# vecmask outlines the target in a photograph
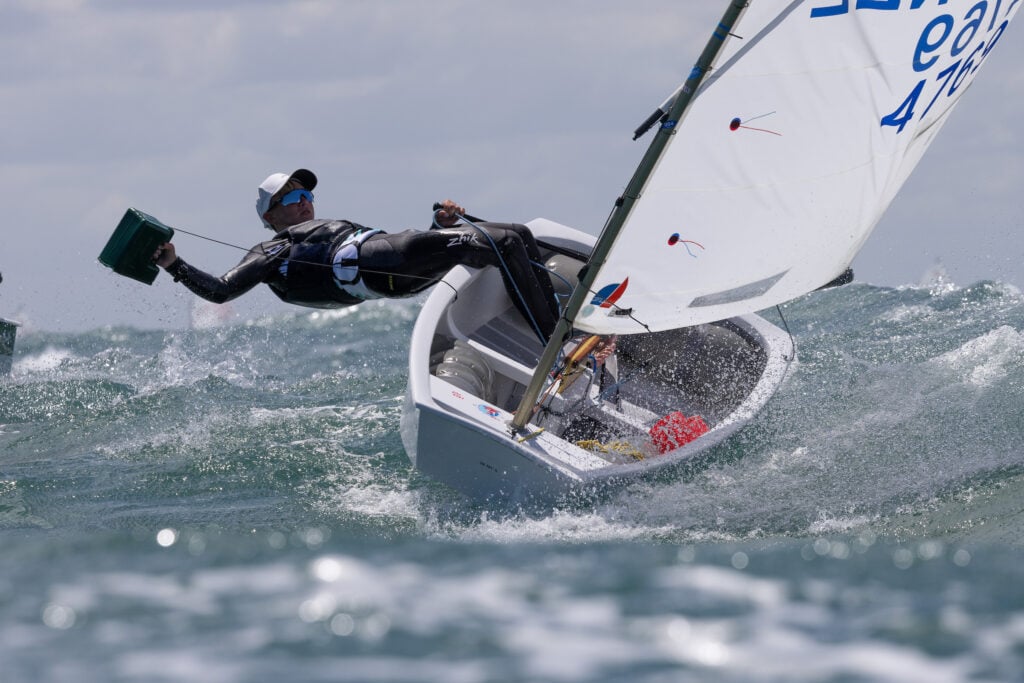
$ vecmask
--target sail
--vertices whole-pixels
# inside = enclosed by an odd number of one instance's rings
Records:
[[[687,110],[594,279],[593,292],[574,320],[575,327],[597,334],[654,331],[707,322],[767,308],[817,289],[846,269],[1000,39],[1023,0],[979,0],[973,3],[937,0],[752,0]]]

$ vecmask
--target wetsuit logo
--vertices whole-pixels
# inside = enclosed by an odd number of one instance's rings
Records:
[[[462,244],[472,243],[474,239],[474,234],[470,233],[463,233],[456,236],[450,237],[447,243],[447,248],[451,248],[456,247]]]

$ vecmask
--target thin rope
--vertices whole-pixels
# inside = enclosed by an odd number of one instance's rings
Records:
[[[257,253],[264,253],[256,247],[246,248],[233,243],[220,240],[204,235],[175,227],[175,231],[200,239],[244,252],[248,254]],[[436,281],[433,278],[389,271],[369,269],[359,266],[361,272],[385,275],[391,275],[427,281]],[[289,259],[279,254],[273,254],[271,258],[291,261],[292,262],[316,267],[333,268],[333,264],[327,264],[295,259]],[[629,309],[624,309],[615,304],[609,306],[623,313],[618,314],[627,316],[650,333],[650,327],[634,316]],[[491,245],[507,273],[508,272],[500,253],[490,236],[484,232],[485,236],[491,241]],[[543,335],[539,332],[539,327],[531,315],[531,323],[535,333],[543,340]],[[483,232],[481,228],[469,220],[464,216],[460,216],[465,222],[479,231]],[[442,279],[435,282],[443,283],[451,288],[457,295],[457,288]],[[528,312],[524,299],[516,286],[516,292]],[[435,211],[433,223],[442,228],[436,221],[436,213]],[[589,292],[596,296],[597,292],[588,288]],[[553,272],[545,267],[541,266],[545,271]],[[531,265],[540,265],[536,264],[531,261]]]
[[[794,358],[796,354],[796,344],[795,339],[789,327],[780,305],[776,305],[776,309],[779,315],[781,320],[786,331],[789,336],[793,350]]]
[[[236,244],[223,241],[175,227],[175,231],[224,246],[239,250],[249,254],[261,253],[272,258],[300,264],[333,269],[334,265],[297,259],[290,259],[280,253],[269,255],[256,247],[246,248]],[[387,275],[391,275],[429,281],[436,281],[433,278],[402,273],[376,270],[359,267],[360,272]],[[457,292],[456,288],[442,279],[435,282],[445,284]]]
[[[493,238],[484,229],[468,219],[463,215],[461,217],[463,221],[475,229],[487,239],[498,260],[500,265],[520,302],[530,324],[541,343],[546,345],[547,341],[526,301],[524,296],[511,274],[511,272]],[[439,225],[436,221],[436,212],[434,224]]]

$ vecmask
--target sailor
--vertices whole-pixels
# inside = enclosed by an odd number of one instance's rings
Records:
[[[218,303],[229,301],[265,282],[280,299],[293,304],[323,308],[346,307],[369,299],[409,297],[437,283],[454,265],[498,266],[512,301],[536,333],[547,341],[557,324],[558,310],[550,277],[540,265],[540,250],[530,230],[524,225],[491,223],[459,224],[458,218],[465,210],[449,199],[441,204],[431,230],[409,230],[392,234],[345,220],[316,220],[313,201],[317,178],[310,170],[300,169],[290,174],[274,173],[260,184],[255,208],[264,226],[274,232],[274,237],[251,248],[239,264],[219,278],[204,272],[178,258],[173,243],[163,244],[154,255],[154,261],[201,298]]]

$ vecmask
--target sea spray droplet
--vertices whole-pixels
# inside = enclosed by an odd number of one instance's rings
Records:
[[[171,547],[177,540],[178,534],[174,529],[166,528],[159,531],[156,536],[157,543],[162,547]]]
[[[340,637],[346,637],[352,635],[355,629],[355,622],[352,616],[346,613],[340,613],[333,616],[330,621],[330,628],[331,632]]]
[[[911,550],[904,548],[900,548],[893,552],[893,561],[896,567],[903,570],[909,569],[914,563],[914,554]]]
[[[67,606],[55,604],[50,604],[45,607],[42,615],[42,619],[45,625],[56,630],[66,630],[70,628],[74,625],[76,618],[76,614],[74,610]]]

